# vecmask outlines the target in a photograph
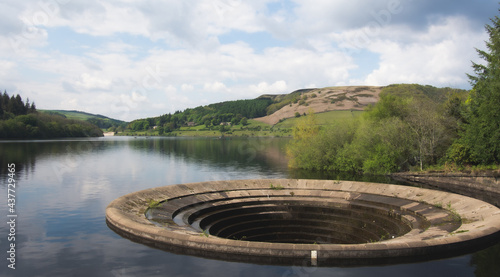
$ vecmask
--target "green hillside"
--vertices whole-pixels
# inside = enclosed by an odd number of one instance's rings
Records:
[[[114,128],[116,129],[121,127],[122,128],[126,126],[127,122],[110,118],[102,115],[89,113],[73,110],[37,110],[40,112],[52,115],[58,115],[68,119],[81,120],[89,122],[97,126],[102,129],[107,129]]]
[[[57,115],[46,113],[42,113],[37,110],[35,104],[28,101],[25,103],[20,95],[12,96],[10,98],[6,91],[0,96],[0,139],[42,139],[72,137],[92,137],[103,136],[102,130],[95,125],[89,122],[75,119],[69,119],[62,115]]]
[[[301,95],[308,92],[312,91],[314,89],[302,89],[294,91],[288,94],[274,95],[263,95],[258,98],[259,99],[264,98],[268,98],[272,100],[273,102],[266,109],[266,115],[268,115],[272,114],[283,107],[292,103],[296,103],[301,99]]]
[[[304,116],[310,109],[317,113],[317,124],[323,126],[329,126],[341,121],[345,121],[359,116],[364,110],[377,102],[380,91],[398,97],[405,95],[409,97],[425,97],[437,102],[444,102],[447,98],[447,94],[455,90],[448,88],[438,88],[413,84],[414,85],[392,85],[385,87],[368,87],[364,86],[340,87],[334,87],[319,89],[304,89],[281,95],[263,95],[255,99],[229,101],[191,108],[171,114],[166,114],[156,117],[135,120],[126,125],[124,129],[119,131],[119,135],[150,136],[161,135],[172,136],[219,136],[223,135],[232,136],[291,136],[291,130],[296,124],[298,119]]]
[[[337,122],[354,118],[362,114],[364,111],[355,111],[340,110],[336,111],[332,111],[320,113],[316,113],[317,125],[331,125]],[[291,118],[284,120],[279,123],[275,125],[275,127],[282,128],[293,128],[297,123],[297,122],[302,117],[294,117],[296,118]]]

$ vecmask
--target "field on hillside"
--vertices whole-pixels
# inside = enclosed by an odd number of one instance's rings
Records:
[[[97,116],[92,114],[82,112],[74,111],[53,110],[39,110],[42,112],[52,114],[61,114],[65,116],[65,117],[69,119],[84,120],[84,121],[90,118],[93,118]]]
[[[360,115],[364,112],[362,111],[345,111],[339,110],[341,111],[332,111],[321,113],[314,114],[316,115],[318,125],[331,125],[338,121],[351,119]],[[276,124],[274,128],[292,128],[296,123],[302,116],[298,118],[293,118],[287,119],[277,124]]]

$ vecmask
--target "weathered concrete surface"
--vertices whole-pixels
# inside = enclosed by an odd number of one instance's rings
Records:
[[[321,266],[336,264],[370,264],[374,262],[389,263],[462,254],[498,241],[500,232],[500,210],[493,205],[471,198],[450,193],[419,188],[384,184],[343,181],[271,179],[220,181],[186,184],[149,189],[126,195],[113,201],[106,209],[106,219],[109,226],[123,236],[139,242],[178,253],[239,261],[249,261],[257,263],[284,264],[310,264],[311,251],[316,251],[317,257],[316,262]],[[314,200],[321,205],[334,205],[345,202],[362,202],[386,206],[389,211],[395,210],[407,213],[410,224],[412,214],[425,219],[431,225],[423,227],[415,226],[413,230],[397,238],[373,243],[349,244],[309,244],[275,243],[234,240],[205,235],[183,221],[174,222],[174,217],[187,207],[197,205],[201,208],[225,201],[245,201],[250,199],[254,202],[276,199]],[[145,215],[149,200],[165,201],[161,208],[167,215],[162,226],[149,220]]]
[[[405,172],[392,174],[391,177],[396,180],[409,183],[414,185],[423,186],[430,188],[436,188],[443,190],[461,194],[482,200],[500,207],[500,172],[496,171],[484,171],[486,172],[472,173],[457,173],[435,172]]]

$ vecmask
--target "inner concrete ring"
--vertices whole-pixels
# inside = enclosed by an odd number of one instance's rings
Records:
[[[310,266],[388,264],[426,260],[460,255],[484,248],[498,241],[500,237],[500,208],[476,199],[451,193],[420,188],[386,184],[346,181],[277,179],[257,179],[252,180],[216,181],[174,185],[148,189],[123,196],[113,201],[106,209],[106,218],[108,226],[123,237],[171,252],[225,260],[269,264],[295,264]]]

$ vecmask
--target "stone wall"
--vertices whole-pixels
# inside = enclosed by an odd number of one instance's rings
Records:
[[[500,207],[500,172],[496,171],[486,171],[488,172],[474,173],[447,173],[443,172],[407,173],[396,173],[391,175],[392,178],[398,181],[417,186],[442,190],[456,193],[476,198]]]

